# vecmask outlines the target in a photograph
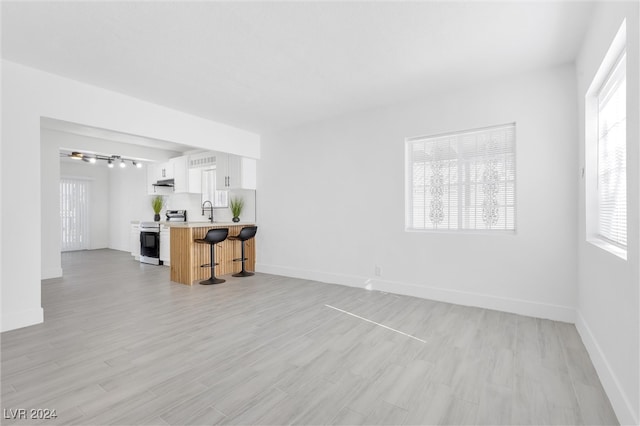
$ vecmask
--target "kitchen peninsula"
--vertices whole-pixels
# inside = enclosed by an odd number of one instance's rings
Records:
[[[254,225],[253,223],[236,223],[182,222],[170,223],[166,223],[170,228],[170,237],[171,241],[170,254],[170,279],[175,282],[190,285],[210,277],[210,268],[200,266],[210,263],[209,245],[196,243],[194,239],[203,239],[209,229],[218,228],[229,228],[229,236],[238,235],[242,227]],[[218,244],[215,251],[216,275],[222,276],[240,271],[241,263],[232,260],[241,257],[241,250],[240,241],[226,240]],[[255,238],[245,241],[246,269],[255,271]]]

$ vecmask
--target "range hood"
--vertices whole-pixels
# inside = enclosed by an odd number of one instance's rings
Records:
[[[162,180],[158,180],[156,183],[152,184],[155,187],[167,187],[174,188],[174,179],[166,179]]]

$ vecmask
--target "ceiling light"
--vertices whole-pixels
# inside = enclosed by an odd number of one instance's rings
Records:
[[[114,168],[117,163],[120,168],[125,168],[128,162],[132,163],[134,167],[141,168],[144,166],[140,161],[129,158],[126,158],[119,155],[112,155],[108,156],[100,154],[88,153],[84,153],[77,151],[67,152],[61,151],[60,153],[61,157],[74,159],[75,160],[81,160],[84,162],[94,164],[103,161],[107,162],[107,166],[110,168]]]

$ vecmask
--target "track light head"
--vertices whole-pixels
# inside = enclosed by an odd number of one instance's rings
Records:
[[[126,166],[126,165],[123,159],[121,159],[120,162],[119,166],[121,167],[119,168],[125,168]]]
[[[108,159],[108,164],[106,165],[110,168],[113,168],[114,166],[113,161],[112,159]]]

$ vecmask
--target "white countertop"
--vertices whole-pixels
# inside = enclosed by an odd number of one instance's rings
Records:
[[[242,226],[255,225],[255,222],[247,222],[243,221],[237,222],[216,222],[212,223],[209,221],[197,221],[179,222],[175,222],[159,221],[158,224],[162,226],[171,227],[189,228],[198,227],[206,227],[229,226]],[[140,221],[131,221],[131,225],[139,225]],[[150,220],[145,222],[151,222]]]
[[[159,224],[169,227],[189,228],[200,227],[214,227],[233,226],[237,226],[254,225],[254,222],[242,222],[244,221],[236,222],[216,222],[212,223],[209,221],[199,221],[177,222],[169,222],[163,221]]]

